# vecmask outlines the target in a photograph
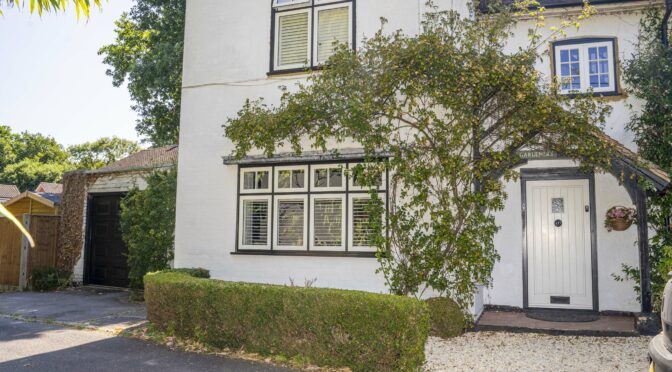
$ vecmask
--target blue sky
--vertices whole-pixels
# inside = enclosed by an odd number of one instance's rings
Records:
[[[68,9],[66,13],[55,14],[31,15],[26,8],[20,11],[3,6],[4,17],[0,17],[0,124],[8,125],[16,131],[37,132],[55,137],[61,144],[70,145],[112,135],[135,140],[139,139],[134,131],[136,116],[130,107],[131,103],[126,87],[113,88],[111,78],[105,74],[106,67],[97,52],[100,47],[114,40],[114,23],[121,13],[130,9],[133,0],[110,0],[103,3],[103,11],[93,10],[89,21],[83,18],[77,21],[73,9]]]

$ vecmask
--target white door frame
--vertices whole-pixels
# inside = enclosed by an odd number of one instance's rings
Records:
[[[528,256],[527,233],[527,181],[541,181],[570,180],[587,179],[589,183],[590,228],[592,280],[592,311],[599,311],[598,272],[596,226],[595,201],[595,186],[594,173],[589,173],[583,172],[578,168],[523,168],[521,171],[521,195],[523,247],[523,308],[529,308],[528,297]]]

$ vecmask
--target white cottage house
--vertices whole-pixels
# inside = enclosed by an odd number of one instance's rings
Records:
[[[316,279],[315,286],[388,292],[371,247],[366,247],[351,226],[364,217],[361,206],[366,194],[338,168],[351,166],[362,158],[362,152],[355,148],[342,149],[338,160],[324,154],[305,152],[301,157],[281,153],[276,157],[251,156],[238,162],[229,159],[233,143],[223,136],[222,125],[241,108],[246,99],[264,98],[267,104],[279,103],[282,85],[290,87],[306,78],[305,67],[317,67],[330,56],[330,40],[337,39],[354,47],[379,29],[381,16],[389,20],[387,30],[401,29],[407,34],[419,33],[425,0],[204,0],[187,2],[178,184],[175,266],[180,267],[205,267],[216,279],[282,284]],[[622,264],[647,267],[646,216],[640,213],[640,224],[623,232],[608,232],[602,222],[608,208],[618,205],[643,208],[644,194],[630,183],[623,184],[612,174],[580,174],[575,162],[546,154],[530,153],[526,164],[520,167],[522,180],[505,184],[509,196],[505,209],[495,216],[502,228],[496,237],[496,246],[501,256],[493,271],[493,285],[475,294],[475,316],[487,305],[520,308],[547,308],[626,312],[650,312],[650,293],[647,289],[647,275],[641,305],[631,282],[616,282],[611,275],[620,272]],[[585,89],[591,85],[597,94],[608,97],[614,109],[607,123],[607,135],[621,143],[623,158],[614,161],[614,175],[623,172],[650,179],[660,191],[668,187],[669,177],[656,169],[638,169],[633,166],[632,135],[624,128],[631,114],[628,104],[638,109],[639,103],[626,95],[619,71],[619,61],[632,55],[643,10],[652,6],[665,7],[662,1],[613,1],[598,1],[598,14],[566,38],[549,45],[551,58],[540,61],[537,68],[549,77],[553,74],[572,79],[572,89]],[[548,26],[559,22],[563,15],[580,11],[581,0],[545,0]],[[434,0],[440,9],[455,9],[467,17],[475,16],[464,0]],[[510,44],[512,50],[528,40],[526,31],[532,20],[522,19]],[[388,193],[383,181],[380,194]]]

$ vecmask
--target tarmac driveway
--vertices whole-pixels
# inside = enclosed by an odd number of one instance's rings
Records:
[[[105,331],[119,331],[143,323],[146,318],[146,311],[143,303],[128,301],[128,292],[85,287],[55,292],[20,292],[0,293],[0,314],[11,315],[15,317],[68,324],[79,326],[92,326]]]
[[[78,288],[59,292],[43,293],[28,292],[0,293],[0,371],[159,371],[163,372],[178,371],[290,371],[286,369],[266,364],[218,356],[179,352],[139,340],[116,336],[119,331],[145,323],[145,304],[130,302],[126,292],[84,288]]]

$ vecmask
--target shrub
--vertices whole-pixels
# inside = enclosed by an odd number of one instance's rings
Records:
[[[205,344],[221,348],[240,348],[265,355],[278,354],[320,365],[350,368],[355,371],[383,370],[415,370],[420,368],[424,360],[424,349],[429,329],[429,315],[426,304],[413,298],[354,291],[238,283],[193,278],[182,273],[170,272],[148,274],[144,280],[148,319],[159,328],[181,337],[194,338]]]
[[[210,274],[209,270],[202,268],[177,268],[173,269],[169,269],[161,271],[164,273],[181,273],[196,278],[201,278],[208,279],[210,278]]]
[[[430,315],[431,333],[434,336],[445,338],[449,338],[458,336],[462,333],[466,326],[466,322],[463,311],[460,308],[457,303],[449,298],[443,297],[429,298],[426,302],[428,306]]]
[[[153,172],[146,178],[147,186],[146,190],[133,189],[124,199],[121,206],[121,227],[123,238],[128,247],[128,259],[130,287],[139,289],[143,287],[143,276],[147,273],[167,269],[174,255],[175,206],[177,173],[174,167],[165,171],[161,170]]]
[[[64,288],[68,286],[70,282],[70,273],[58,269],[54,267],[44,267],[42,268],[37,268],[33,269],[29,281],[31,289],[38,291],[51,291]]]

